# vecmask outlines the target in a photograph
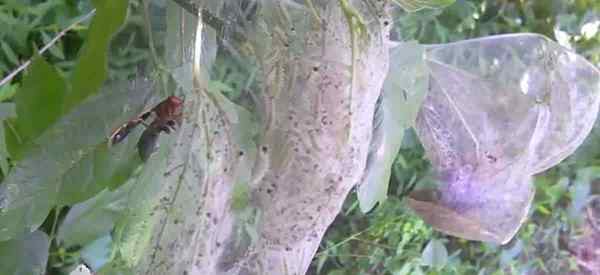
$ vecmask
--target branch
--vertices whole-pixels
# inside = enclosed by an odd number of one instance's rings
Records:
[[[88,19],[95,13],[96,9],[92,9],[89,13],[77,20],[72,24],[67,27],[60,32],[47,44],[39,51],[39,55],[41,55],[51,47],[61,38],[69,31],[75,27],[82,22]],[[33,58],[30,58],[29,60],[21,65],[0,81],[0,87],[9,82],[19,73],[28,67],[31,63]]]

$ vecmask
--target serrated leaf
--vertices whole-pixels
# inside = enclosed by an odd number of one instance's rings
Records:
[[[107,75],[107,53],[110,42],[113,35],[120,27],[124,22],[126,16],[128,1],[116,0],[96,0],[92,2],[96,8],[96,13],[90,25],[86,43],[83,47],[80,57],[70,79],[72,88],[65,101],[65,110],[68,110],[76,106],[80,102],[89,96],[97,92],[102,85]]]
[[[34,230],[42,223],[49,211],[58,201],[60,197],[58,192],[69,192],[68,186],[62,186],[63,177],[72,171],[82,161],[96,153],[96,148],[107,141],[107,137],[116,126],[141,112],[150,89],[144,89],[129,91],[130,87],[120,87],[126,91],[119,89],[112,89],[89,100],[64,117],[51,128],[43,133],[34,143],[32,149],[27,151],[21,161],[16,164],[0,187],[0,240],[6,240]]]
[[[6,275],[15,274],[13,275],[30,274],[45,274],[50,242],[48,236],[43,231],[36,231],[26,235],[21,238],[3,242],[0,242],[0,274]]]
[[[415,42],[400,43],[391,50],[389,72],[385,81],[383,95],[381,125],[378,130],[375,130],[372,139],[363,180],[358,189],[358,196],[360,208],[363,213],[370,211],[378,202],[382,202],[386,199],[391,169],[402,143],[405,129],[414,125],[418,110],[426,95],[427,83],[427,74],[423,56],[424,48]],[[379,137],[380,141],[373,141]],[[378,112],[376,111],[375,116],[379,116]]]
[[[401,7],[408,12],[414,12],[425,8],[436,9],[445,7],[454,3],[456,0],[392,0],[393,2]]]
[[[427,245],[424,250],[422,254],[422,261],[424,265],[434,268],[439,269],[443,268],[446,264],[448,260],[448,253],[446,248],[441,241],[436,239],[432,239]]]
[[[36,56],[33,61],[29,71],[23,80],[23,84],[18,91],[15,97],[16,110],[17,116],[14,126],[19,137],[18,143],[9,145],[15,148],[8,148],[14,159],[19,160],[22,156],[23,152],[29,148],[31,142],[36,138],[60,117],[63,107],[63,100],[66,93],[66,84],[55,68],[50,65],[40,56]]]

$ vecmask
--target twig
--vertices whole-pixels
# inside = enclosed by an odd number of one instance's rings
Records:
[[[76,21],[60,32],[47,44],[39,51],[39,55],[41,55],[51,47],[61,38],[69,31],[76,27],[80,23],[88,19],[95,13],[96,9],[93,9],[87,14]],[[6,84],[20,72],[27,68],[32,62],[32,58],[21,65],[0,81],[0,87]]]

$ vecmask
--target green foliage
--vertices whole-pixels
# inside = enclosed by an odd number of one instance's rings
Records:
[[[23,80],[23,84],[16,94],[15,100],[17,116],[16,121],[7,123],[11,124],[8,128],[10,133],[8,142],[10,153],[14,160],[20,160],[24,151],[36,139],[52,124],[57,121],[62,114],[64,100],[67,89],[66,83],[54,68],[45,61],[41,57],[37,56],[32,63],[30,70]]]
[[[135,181],[132,181],[124,185],[113,191],[105,190],[92,198],[83,202],[73,205],[59,227],[57,238],[61,245],[68,248],[77,245],[82,247],[107,234],[111,231],[125,209],[127,202],[128,195]]]
[[[0,26],[0,42],[0,75],[5,75],[21,63],[24,59],[28,59],[33,56],[34,52],[60,31],[71,24],[73,17],[90,10],[89,4],[83,1],[59,0],[44,1],[40,0],[27,0],[23,1],[9,0],[0,3]],[[46,56],[52,63],[73,59],[81,45],[81,39],[59,40]],[[79,33],[86,28],[79,28],[73,29],[72,33]],[[60,69],[68,68],[61,64]]]
[[[113,35],[121,26],[124,23],[127,12],[128,1],[118,0],[95,0],[96,14],[90,26],[87,39],[71,78],[71,89],[65,99],[65,110],[69,110],[78,104],[84,99],[98,91],[105,80],[107,75],[107,53],[110,41]]]
[[[572,1],[551,0],[517,1],[459,0],[443,9],[429,9],[421,10],[415,13],[403,13],[396,17],[394,26],[398,37],[404,40],[415,40],[427,44],[455,42],[466,39],[496,34],[526,32],[540,33],[557,41],[555,27],[568,35],[565,41],[558,40],[562,45],[567,46],[571,45],[574,50],[596,65],[600,60],[600,52],[598,48],[600,41],[600,34],[588,37],[583,34],[582,28],[585,24],[594,22],[600,13],[600,2],[584,0]]]
[[[2,129],[1,165],[4,180],[0,186],[0,230],[2,230],[0,246],[19,251],[19,247],[34,248],[35,252],[27,251],[14,253],[20,261],[13,261],[6,257],[0,257],[15,263],[0,265],[11,269],[2,270],[1,274],[39,274],[45,270],[49,249],[51,253],[52,267],[67,266],[79,257],[67,251],[72,245],[84,245],[101,233],[106,234],[112,227],[111,221],[107,221],[111,226],[90,227],[99,223],[97,219],[111,217],[107,212],[114,214],[120,209],[103,210],[103,204],[96,210],[77,205],[60,227],[61,237],[55,242],[57,224],[63,215],[47,215],[52,208],[58,209],[86,200],[106,188],[116,188],[127,180],[140,162],[134,151],[137,132],[131,133],[132,138],[112,148],[107,147],[106,138],[110,131],[143,109],[150,91],[149,86],[137,91],[133,85],[114,85],[99,95],[94,97],[106,79],[107,69],[107,55],[111,38],[124,22],[128,1],[97,1],[96,13],[78,62],[73,62],[80,43],[75,43],[75,50],[63,52],[62,41],[50,50],[52,63],[68,58],[76,70],[66,79],[61,70],[47,63],[43,57],[37,56],[26,72],[21,85],[13,84],[3,86],[1,96],[3,100],[14,98],[15,104],[2,103],[1,114],[5,125]],[[0,6],[0,20],[8,20],[17,26],[17,21],[11,19],[12,14],[26,14],[44,6],[49,9],[63,2],[58,0],[30,7],[11,2]],[[19,49],[21,39],[30,39],[0,32],[4,37],[2,48],[9,62],[33,52]],[[39,228],[48,233],[50,238],[45,237],[45,249],[30,241],[31,232]],[[41,29],[41,40],[46,43],[51,39],[46,29]],[[39,27],[45,20],[34,20],[33,26]],[[62,22],[66,25],[72,21],[65,18]],[[24,32],[36,33],[32,28]],[[38,268],[35,272],[26,271],[33,268]],[[31,258],[24,255],[32,255],[38,258]],[[23,20],[32,19],[26,15]]]
[[[44,55],[36,58],[25,74],[13,83],[0,87],[0,101],[15,101],[0,104],[0,118],[6,123],[0,129],[0,165],[3,180],[0,189],[0,274],[38,274],[43,272],[49,257],[49,274],[67,274],[82,258],[109,261],[98,274],[134,274],[130,267],[140,259],[139,251],[148,248],[151,230],[160,224],[153,218],[156,202],[152,200],[160,188],[163,165],[160,155],[136,173],[140,161],[134,151],[139,129],[123,143],[111,148],[106,147],[106,136],[116,127],[141,111],[151,88],[136,89],[125,85],[110,86],[105,92],[95,95],[105,79],[127,79],[136,73],[138,64],[147,61],[146,37],[140,34],[144,26],[139,13],[132,12],[124,24],[127,3],[134,11],[140,8],[139,1],[97,0],[97,13],[89,28],[84,23],[71,31]],[[565,266],[571,254],[565,251],[562,239],[575,237],[582,220],[579,214],[596,190],[600,152],[596,128],[595,140],[591,140],[573,157],[536,179],[537,193],[531,219],[523,228],[516,239],[506,246],[495,246],[446,237],[434,231],[405,207],[401,199],[415,185],[426,185],[432,182],[428,164],[413,134],[409,131],[392,167],[393,171],[387,192],[391,196],[383,203],[380,192],[371,203],[380,205],[366,216],[356,211],[359,202],[352,196],[324,240],[309,272],[319,274],[512,274],[541,270],[551,274],[563,274],[577,265]],[[415,39],[422,43],[440,43],[498,33],[532,31],[554,37],[554,26],[570,35],[565,40],[592,62],[600,63],[600,36],[585,37],[582,27],[596,19],[600,9],[600,2],[591,0],[564,1],[554,0],[516,1],[460,0],[444,9],[420,9],[449,5],[451,0],[429,1],[396,0],[397,4],[416,13],[401,13],[396,18],[395,32],[405,41]],[[91,8],[88,2],[67,0],[7,0],[0,6],[0,47],[0,73],[4,75],[29,58],[53,36]],[[231,60],[217,60],[216,81],[211,83],[211,92],[225,108],[230,120],[246,127],[236,138],[247,155],[256,154],[253,141],[257,127],[248,112],[229,103],[224,96],[240,105],[248,106],[248,89],[253,87],[253,74],[244,70],[246,65],[231,64]],[[421,95],[408,94],[404,102],[393,105],[408,120],[400,123],[410,125]],[[257,213],[243,214],[252,216],[242,233],[255,240]],[[233,207],[241,209],[247,204],[244,184]],[[158,205],[167,206],[170,198],[159,198]],[[110,40],[122,24],[126,27],[115,38]],[[248,181],[248,175],[239,175],[239,182]],[[109,247],[115,247],[114,254],[106,255]],[[64,209],[55,213],[48,215],[51,209]],[[157,154],[164,156],[167,145]],[[109,50],[111,42],[120,45]]]
[[[3,242],[0,242],[0,274],[20,274],[27,275],[44,274],[46,267],[46,263],[48,256],[48,251],[50,242],[49,237],[43,232],[39,231],[35,231],[26,235],[21,238]]]
[[[7,240],[41,225],[51,208],[63,202],[75,202],[88,197],[108,186],[109,182],[102,181],[117,177],[121,168],[116,165],[131,166],[126,161],[130,156],[119,150],[107,151],[106,139],[107,129],[113,128],[115,117],[127,115],[122,105],[114,103],[131,102],[138,105],[128,111],[130,117],[135,109],[140,112],[145,93],[141,92],[133,93],[120,90],[112,90],[86,102],[64,117],[36,140],[36,144],[10,172],[0,187],[5,200],[0,217],[0,224],[4,229],[1,240]],[[92,179],[77,181],[74,177],[85,174]],[[64,194],[78,195],[64,199]],[[81,186],[74,183],[84,183]],[[119,161],[125,157],[125,161]],[[63,138],[68,135],[68,139]]]

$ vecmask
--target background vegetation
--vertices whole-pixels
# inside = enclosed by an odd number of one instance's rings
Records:
[[[600,232],[592,221],[600,219],[600,181],[600,122],[577,153],[556,167],[536,177],[537,194],[530,219],[511,243],[503,246],[460,240],[435,232],[404,205],[402,199],[413,186],[432,180],[429,165],[414,134],[406,135],[402,149],[395,162],[388,200],[366,216],[360,213],[355,195],[349,197],[342,212],[330,228],[310,269],[311,274],[519,274],[564,274],[570,272],[589,273],[595,262],[600,262],[600,255],[592,252],[600,250]],[[494,34],[520,32],[534,32],[543,34],[580,53],[593,63],[600,64],[600,2],[593,0],[459,0],[451,6],[440,10],[422,10],[415,13],[398,12],[395,17],[394,37],[403,40],[417,40],[424,44],[443,43]],[[84,197],[75,191],[44,218],[40,231],[49,248],[47,270],[49,274],[66,274],[83,260],[92,265],[102,263],[108,256],[98,252],[105,229],[113,227],[123,207],[121,192],[82,202],[99,192],[107,185],[113,189],[125,183],[122,177],[113,174],[109,181]],[[97,1],[59,0],[3,0],[0,5],[0,75],[4,76],[30,57],[60,31],[90,11],[96,3],[99,20],[111,13],[102,14]],[[46,87],[54,83],[77,87],[78,79],[77,70],[103,69],[102,49],[87,49],[91,59],[84,65],[78,57],[85,53],[86,38],[94,31],[86,20],[72,29],[53,47],[42,56],[56,71],[35,63],[29,70],[50,70],[49,76],[39,79],[27,79],[27,75],[21,74],[9,84],[0,87],[0,116],[10,126],[10,113],[19,112],[19,97],[17,93],[33,92],[44,87],[29,87],[28,82],[39,81]],[[129,15],[108,51],[107,75],[111,80],[127,79],[135,74],[142,64],[151,60],[152,55],[146,43],[145,21],[140,11],[144,6],[138,1],[129,1]],[[246,78],[237,66],[226,60],[217,60],[214,78],[220,80],[215,82],[231,98],[237,101]],[[22,250],[17,242],[0,242],[0,275],[16,270]],[[0,143],[0,170],[3,181],[21,152],[27,152],[27,145],[15,146]],[[71,209],[78,209],[83,215],[66,217]],[[87,92],[91,97],[98,89],[98,85]],[[85,246],[92,240],[100,240],[99,244]],[[39,128],[47,127],[48,123],[40,123]],[[55,112],[65,114],[65,109]]]

